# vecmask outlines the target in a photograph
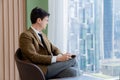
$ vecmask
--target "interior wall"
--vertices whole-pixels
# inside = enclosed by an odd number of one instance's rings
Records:
[[[24,31],[22,30],[25,30],[25,0],[0,0],[0,80],[19,80],[19,77],[17,69],[14,58],[14,54],[15,52],[18,47],[18,41],[20,33]]]

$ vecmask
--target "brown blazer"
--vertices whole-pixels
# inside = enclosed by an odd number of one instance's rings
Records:
[[[58,48],[51,44],[51,43],[48,39],[44,33],[42,33],[43,37],[44,40],[46,45],[47,49],[44,47],[36,34],[31,27],[30,29],[24,32],[20,35],[19,44],[20,47],[23,54],[25,60],[29,62],[31,62],[36,64],[41,68],[45,75],[47,71],[47,66],[51,64],[51,60],[52,56],[51,54],[56,55],[61,54],[60,50]]]

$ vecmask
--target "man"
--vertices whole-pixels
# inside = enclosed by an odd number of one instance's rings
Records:
[[[39,66],[42,70],[45,75],[46,79],[58,77],[60,78],[61,77],[69,77],[76,76],[76,74],[77,74],[75,69],[73,68],[76,63],[74,58],[72,58],[72,55],[68,53],[61,53],[61,51],[50,42],[44,33],[42,33],[42,30],[45,29],[48,23],[48,21],[49,13],[48,13],[42,9],[37,7],[33,9],[31,13],[31,20],[32,26],[26,31],[21,34],[20,37],[19,41],[20,47],[21,50],[25,60],[29,62],[31,62]]]

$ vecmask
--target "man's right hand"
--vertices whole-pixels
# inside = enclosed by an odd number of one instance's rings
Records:
[[[61,56],[57,56],[57,59],[56,60],[60,62],[61,61],[66,61],[71,59],[72,57],[71,56],[73,55],[69,54],[64,54]]]

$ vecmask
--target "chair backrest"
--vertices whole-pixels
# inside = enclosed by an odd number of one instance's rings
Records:
[[[16,51],[15,55],[15,59],[19,73],[21,80],[45,80],[45,77],[41,69],[36,65],[32,63],[24,62],[26,61],[22,60],[22,54],[20,48]]]

